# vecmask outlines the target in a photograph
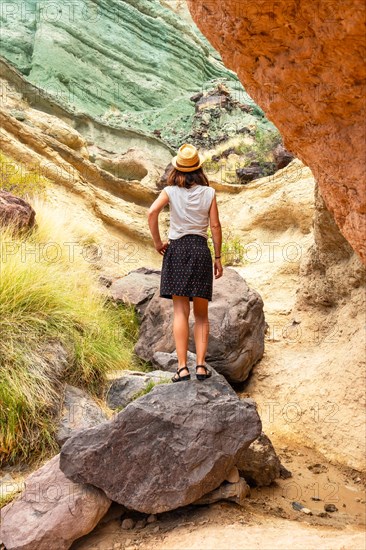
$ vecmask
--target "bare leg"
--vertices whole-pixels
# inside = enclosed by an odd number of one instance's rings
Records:
[[[193,308],[195,320],[194,329],[194,333],[196,352],[196,359],[197,365],[201,365],[205,364],[205,359],[208,343],[209,330],[208,309],[208,300],[203,298],[195,297],[193,299]],[[197,374],[204,374],[207,372],[201,367],[197,369]]]
[[[190,308],[189,297],[173,295],[174,316],[173,327],[173,332],[175,341],[178,360],[178,368],[180,368],[187,365],[187,356],[189,336],[189,320]],[[181,371],[180,376],[184,376],[190,373],[187,368],[186,370]]]

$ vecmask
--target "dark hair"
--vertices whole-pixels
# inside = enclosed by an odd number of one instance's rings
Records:
[[[167,185],[180,187],[187,188],[191,188],[195,184],[205,186],[209,186],[209,182],[206,175],[201,167],[191,172],[183,172],[177,169],[173,166],[167,177]]]

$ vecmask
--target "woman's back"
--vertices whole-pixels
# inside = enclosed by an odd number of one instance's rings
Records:
[[[209,222],[209,212],[215,193],[215,189],[209,186],[195,184],[190,188],[182,187],[175,185],[169,185],[163,188],[169,197],[170,211],[170,227],[168,237],[170,239],[177,239],[186,234],[195,234],[203,236],[208,239],[207,231]]]

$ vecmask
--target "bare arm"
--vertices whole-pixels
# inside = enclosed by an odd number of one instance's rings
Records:
[[[222,231],[216,199],[216,195],[214,195],[209,212],[210,225],[214,247],[215,257],[221,256],[222,236]],[[220,259],[215,259],[214,268],[215,274],[215,278],[218,278],[222,276],[223,271]]]
[[[149,227],[154,243],[155,248],[160,254],[164,253],[168,243],[163,243],[160,238],[159,225],[158,220],[160,212],[169,201],[169,198],[166,192],[162,190],[158,197],[152,204],[149,209],[147,214]]]

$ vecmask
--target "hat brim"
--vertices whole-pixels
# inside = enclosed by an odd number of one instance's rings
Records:
[[[201,168],[202,165],[204,161],[203,157],[199,154],[198,155],[200,160],[200,164],[198,166],[190,167],[184,167],[186,168],[178,167],[176,164],[176,160],[177,162],[178,155],[172,158],[171,162],[174,167],[175,168],[179,171],[184,172],[191,172]]]

